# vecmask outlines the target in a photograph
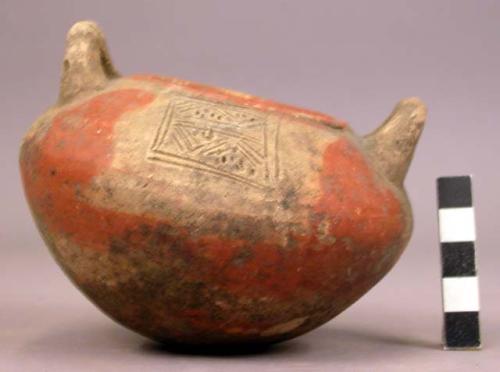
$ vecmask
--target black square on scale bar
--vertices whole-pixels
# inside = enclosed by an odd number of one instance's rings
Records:
[[[459,349],[470,348],[477,348],[481,346],[479,327],[479,312],[449,312],[445,314],[445,347],[451,349],[455,348]]]
[[[470,276],[476,276],[475,251],[474,242],[470,241],[471,242],[457,242],[441,243],[442,267],[442,276],[445,277]]]
[[[438,178],[438,194],[439,208],[451,208],[470,207],[472,206],[471,183],[471,176],[457,176],[455,177],[442,177]]]

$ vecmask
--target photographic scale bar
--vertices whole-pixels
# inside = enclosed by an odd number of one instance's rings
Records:
[[[474,210],[472,199],[471,176],[457,176],[455,177],[441,177],[437,179],[439,232],[441,253],[442,273],[442,290],[444,317],[443,338],[443,345],[445,349],[479,349],[481,345],[479,319],[480,306],[479,301],[479,288],[476,262],[475,245],[476,238]]]

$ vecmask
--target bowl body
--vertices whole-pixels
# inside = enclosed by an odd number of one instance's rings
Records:
[[[344,123],[330,117],[222,89],[211,88],[176,79],[153,76],[134,76],[112,80],[104,89],[83,95],[67,104],[54,107],[41,116],[23,140],[20,161],[26,195],[39,228],[52,253],[73,282],[103,311],[120,323],[157,341],[193,344],[276,342],[297,336],[333,318],[370,289],[395,264],[411,233],[411,216],[405,193],[382,176],[359,140]]]

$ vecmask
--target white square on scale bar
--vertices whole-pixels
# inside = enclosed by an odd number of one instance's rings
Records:
[[[467,207],[465,208],[447,208],[439,209],[439,225],[440,241],[444,243],[447,242],[458,242],[475,241],[476,238],[475,227],[474,207]]]
[[[466,312],[479,311],[479,296],[478,281],[477,277],[447,277],[443,279],[443,296],[444,312]]]

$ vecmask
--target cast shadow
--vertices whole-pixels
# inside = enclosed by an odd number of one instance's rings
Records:
[[[141,350],[147,354],[160,355],[165,354],[206,356],[204,357],[230,357],[268,355],[288,357],[292,355],[296,356],[301,355],[306,358],[312,354],[333,359],[342,359],[357,358],[361,350],[365,356],[372,355],[373,358],[378,358],[381,347],[387,353],[392,350],[399,353],[416,349],[439,350],[440,344],[424,339],[391,335],[387,333],[353,328],[337,328],[330,325],[326,325],[306,335],[282,343],[267,345],[248,345],[244,346],[238,345],[234,346],[228,345],[212,346],[194,346],[162,344],[147,340],[141,345]]]
[[[268,345],[197,347],[161,344],[148,340],[110,322],[108,326],[103,322],[91,322],[68,326],[61,325],[55,329],[50,330],[31,340],[24,346],[23,351],[31,355],[60,354],[67,356],[90,356],[108,351],[113,352],[117,351],[142,355],[142,357],[193,356],[201,356],[211,358],[254,358],[271,356],[275,360],[285,360],[296,359],[313,361],[317,359],[328,360],[356,360],[362,352],[363,357],[373,360],[390,357],[391,353],[397,355],[414,353],[416,349],[440,349],[440,344],[424,339],[391,335],[383,331],[357,329],[355,325],[343,325],[337,327],[333,324],[327,324],[312,332],[292,340],[276,344]]]
[[[308,348],[308,344],[300,341],[300,338],[286,342],[267,345],[254,344],[246,345],[199,345],[193,345],[163,344],[148,340],[141,345],[141,350],[147,354],[159,355],[166,354],[171,354],[192,356],[219,357],[229,358],[234,357],[266,355],[294,354],[302,352],[306,352]]]

